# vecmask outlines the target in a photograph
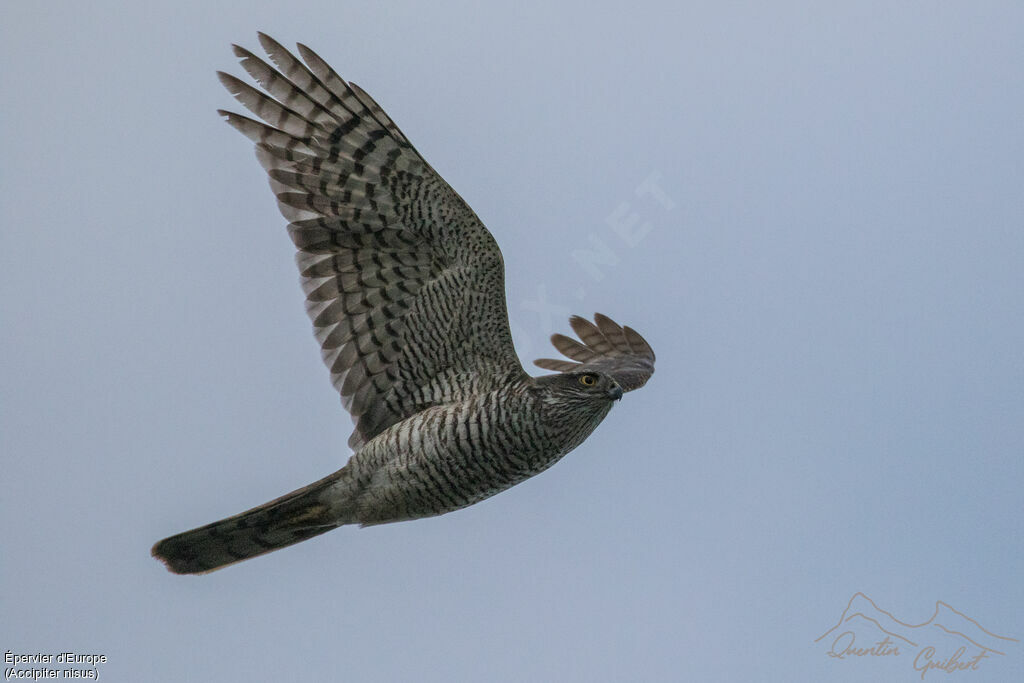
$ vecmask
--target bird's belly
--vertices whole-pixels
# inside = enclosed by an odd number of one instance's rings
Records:
[[[375,449],[375,453],[361,453],[355,458],[375,465],[363,468],[355,513],[358,522],[364,525],[385,523],[439,515],[471,505],[503,491],[548,468],[560,459],[564,452],[519,438],[520,432],[514,435],[467,428],[442,429],[425,420],[425,424],[396,425],[396,429],[367,444],[366,450]],[[451,427],[450,420],[441,427]]]

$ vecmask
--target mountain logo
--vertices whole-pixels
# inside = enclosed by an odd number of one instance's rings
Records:
[[[827,646],[826,655],[837,660],[863,658],[909,658],[923,681],[929,671],[952,673],[978,670],[986,660],[996,656],[1005,656],[1008,649],[1019,641],[1014,638],[998,635],[984,628],[976,621],[942,601],[937,601],[932,616],[925,622],[916,625],[904,622],[879,607],[865,593],[857,592],[850,598],[837,623],[814,640]]]

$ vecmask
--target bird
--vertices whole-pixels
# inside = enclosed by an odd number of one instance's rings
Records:
[[[513,345],[506,304],[503,257],[495,239],[460,195],[432,168],[378,104],[356,84],[343,80],[323,59],[303,44],[296,45],[302,60],[262,31],[257,37],[271,63],[235,44],[233,53],[261,90],[228,73],[217,72],[222,85],[250,112],[263,121],[220,109],[219,115],[253,142],[293,241],[308,313],[333,383],[356,426],[348,442],[353,452],[344,467],[320,480],[250,510],[161,540],[150,551],[174,574],[202,574],[291,545],[345,525],[368,526],[435,516],[470,506],[542,472],[582,443],[623,395],[644,385],[654,372],[655,352],[639,333],[598,312],[592,321],[575,315],[568,322],[580,340],[556,333],[550,341],[566,359],[538,359],[534,364],[555,374],[531,377],[521,365]]]

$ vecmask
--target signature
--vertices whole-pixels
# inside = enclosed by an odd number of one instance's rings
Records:
[[[981,660],[988,657],[988,650],[983,648],[979,653],[969,660],[965,661],[959,661],[966,651],[966,647],[962,646],[944,661],[932,661],[935,654],[935,647],[927,646],[919,651],[913,662],[914,669],[920,671],[922,681],[927,672],[933,670],[940,670],[949,673],[968,670],[977,670]]]
[[[831,644],[826,653],[830,658],[841,660],[852,658],[898,658],[902,655],[913,655],[912,667],[923,680],[928,672],[937,671],[950,674],[978,670],[984,661],[992,659],[992,655],[1005,656],[1006,644],[1019,643],[1017,639],[999,635],[984,628],[975,620],[942,601],[936,602],[933,614],[927,621],[917,624],[904,622],[881,608],[865,594],[858,592],[853,595],[835,625],[816,639]]]
[[[898,646],[894,645],[888,635],[868,648],[854,648],[855,635],[851,630],[838,635],[834,641],[828,655],[835,658],[842,659],[848,656],[899,656],[900,652]]]

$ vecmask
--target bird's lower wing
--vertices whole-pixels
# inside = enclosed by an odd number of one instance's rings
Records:
[[[357,424],[349,443],[356,449],[390,425],[426,407],[495,386],[523,372],[513,348],[506,311],[503,258],[492,236],[458,194],[436,173],[374,100],[356,85],[346,82],[311,49],[298,45],[303,61],[262,33],[259,40],[276,68],[243,48],[234,47],[244,69],[260,84],[263,92],[228,74],[219,74],[223,85],[247,108],[266,123],[230,112],[221,112],[230,124],[255,142],[258,158],[265,169],[294,243],[310,316],[335,388]]]

